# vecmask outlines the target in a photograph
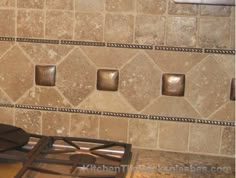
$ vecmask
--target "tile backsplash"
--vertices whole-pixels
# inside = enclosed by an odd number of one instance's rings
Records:
[[[234,7],[226,6],[217,6],[181,4],[174,4],[172,0],[47,0],[2,0],[0,5],[0,122],[17,125],[30,132],[45,134],[95,138],[129,142],[135,147],[147,149],[155,149],[228,156],[234,156],[235,110],[235,87],[233,83],[235,77],[234,24]]]

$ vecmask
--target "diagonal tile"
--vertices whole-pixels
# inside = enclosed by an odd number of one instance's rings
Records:
[[[9,98],[1,89],[0,87],[0,103],[11,103],[11,102]]]
[[[230,101],[224,105],[215,113],[208,118],[211,120],[226,121],[235,121],[235,103],[234,101]]]
[[[235,76],[235,56],[233,55],[216,55],[214,56],[216,60],[223,70],[228,73],[229,77],[233,77],[232,78]]]
[[[11,47],[14,45],[14,42],[0,41],[0,57]]]

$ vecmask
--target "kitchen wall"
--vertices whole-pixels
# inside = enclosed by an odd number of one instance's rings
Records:
[[[235,114],[235,103],[233,79],[235,75],[235,62],[234,7],[227,6],[189,5],[174,4],[172,0],[37,0],[0,0],[0,122],[19,126],[30,132],[48,135],[57,135],[96,138],[128,142],[132,143],[133,147],[227,156],[234,156]],[[183,79],[176,85],[166,80],[169,74]],[[102,75],[98,77],[97,70],[101,71]],[[36,66],[40,68],[37,74]],[[113,91],[107,91],[111,86]]]

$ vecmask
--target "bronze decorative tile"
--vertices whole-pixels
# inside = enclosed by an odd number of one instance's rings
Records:
[[[116,70],[110,70],[104,69],[100,69],[99,71],[98,69],[97,76],[97,88],[98,90],[113,91],[117,91],[118,89],[119,72]]]
[[[236,101],[235,100],[235,78],[233,78],[231,82],[231,87],[230,96],[230,100]]]
[[[42,66],[36,65],[35,72],[35,79],[36,85],[47,86],[55,86],[56,70],[56,66],[52,65]]]
[[[162,78],[162,93],[163,95],[172,96],[184,96],[185,84],[185,75],[183,74],[164,74]]]

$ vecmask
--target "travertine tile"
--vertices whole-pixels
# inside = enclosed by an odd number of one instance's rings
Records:
[[[0,123],[13,125],[14,115],[14,109],[10,108],[12,109],[6,108],[0,108]],[[1,91],[0,93],[1,95]],[[0,100],[1,102],[1,98]]]
[[[0,25],[1,23],[0,30],[0,36],[7,36],[7,37],[11,36],[15,36],[15,10],[11,10],[1,9],[0,12]]]
[[[161,73],[153,64],[145,54],[141,53],[139,53],[134,59],[123,68],[120,72],[120,91],[126,99],[135,109],[139,111],[143,109],[146,105],[148,105],[151,100],[154,99],[160,95],[160,83]]]
[[[146,44],[164,45],[165,30],[165,26],[166,18],[161,16],[152,16],[144,15],[140,15],[136,17],[135,37],[135,43]]]
[[[75,0],[75,10],[80,11],[88,11],[92,12],[97,11],[104,11],[105,4],[105,0]]]
[[[0,87],[0,103],[11,103],[10,99],[9,98],[1,89]],[[0,76],[0,78],[1,78],[1,77]]]
[[[44,7],[44,1],[46,0],[17,0],[17,7],[20,8],[28,8],[43,9]]]
[[[100,116],[83,115],[77,114],[72,114],[71,117],[71,125],[70,136],[75,137],[94,138],[98,138],[99,124]]]
[[[89,60],[78,47],[57,67],[57,85],[58,87],[66,98],[75,106],[76,106],[82,101],[95,89],[96,75],[96,71],[94,67],[88,60]]]
[[[137,0],[137,6],[136,4],[137,8],[137,12],[139,13],[150,14],[164,14],[166,10],[167,2],[166,0]]]
[[[69,10],[73,10],[73,0],[46,0],[46,8],[49,9],[56,9]]]
[[[11,47],[14,45],[14,42],[2,41],[0,43],[0,57]],[[0,60],[1,62],[1,57]]]
[[[232,77],[232,79],[235,75],[235,56],[233,55],[214,55],[214,56],[216,60],[219,64],[222,69],[227,73],[228,73],[229,77]]]
[[[168,13],[171,15],[189,15],[196,16],[198,13],[198,5],[190,4],[179,4],[174,2],[174,0],[169,0],[169,4]]]
[[[174,46],[179,46],[194,47],[196,46],[197,36],[196,37],[197,29],[197,21],[195,17],[170,17],[168,18],[167,37],[167,45]]]
[[[45,33],[47,38],[51,38],[68,39],[72,39],[73,31],[73,27],[74,21],[73,16],[74,16],[72,12],[62,11],[47,11],[46,16],[46,31]]]
[[[20,37],[28,37],[43,38],[44,36],[44,15],[43,11],[22,10],[18,10],[17,19],[17,35]]]
[[[220,152],[221,154],[230,155],[234,156],[235,154],[235,128],[231,127],[223,127],[223,132],[222,137],[221,148]]]
[[[158,129],[158,125],[156,121],[149,120],[135,119],[130,119],[129,122],[129,142],[135,147],[142,147],[151,149],[157,147],[157,141]]]
[[[112,12],[133,12],[135,7],[135,0],[118,0],[120,1],[114,0],[106,0],[106,10]]]
[[[103,27],[104,15],[100,13],[83,13],[77,12],[75,16],[76,25],[75,26],[75,37],[73,37],[77,40],[86,40],[99,41],[103,41]]]
[[[100,139],[104,139],[109,140],[123,142],[127,142],[128,126],[128,119],[124,118],[109,118],[105,117],[107,118],[101,118],[100,122],[99,137]]]
[[[69,136],[69,128],[70,114],[64,113],[46,112],[44,112],[42,118],[42,134],[46,135],[55,136],[55,135],[60,136]]]
[[[214,48],[229,48],[230,46],[230,20],[227,18],[200,18],[199,37],[199,44],[201,47]]]
[[[1,0],[0,3],[0,7],[14,7],[15,5],[15,0]]]
[[[229,102],[222,106],[217,112],[212,115],[211,115],[209,119],[213,120],[222,121],[235,121],[235,102],[233,101],[229,101]]]
[[[230,16],[231,12],[231,6],[216,5],[212,6],[214,5],[203,5],[199,6],[201,7],[201,15],[204,16],[226,16],[226,17]]]
[[[20,127],[27,132],[32,133],[41,134],[41,126],[42,128],[41,121],[42,113],[39,111],[35,111],[23,110],[17,109],[15,112],[15,122],[16,126]]]
[[[219,139],[221,135],[221,127],[219,126],[206,125],[196,124],[192,124],[191,128],[190,145],[190,151],[196,152],[207,153],[214,153],[218,154],[220,143],[220,139]]]
[[[0,87],[9,95],[11,99],[15,101],[21,97],[26,91],[32,87],[33,83],[34,67],[27,58],[17,46],[15,46],[1,59],[0,66]],[[13,72],[8,72],[10,71],[15,71]],[[16,88],[17,85],[17,90]]]
[[[133,35],[134,23],[134,19],[133,15],[129,15],[111,14],[106,14],[105,21],[105,30],[104,34],[105,38],[105,41],[112,42],[128,43],[132,43],[133,41]]]
[[[231,35],[231,44],[230,48],[233,49],[235,49],[235,18],[232,18],[231,21],[231,25],[230,29],[231,33],[230,31]]]
[[[192,105],[200,112],[202,116],[207,117],[226,102],[229,98],[229,90],[231,79],[221,68],[219,64],[216,61],[213,56],[208,56],[207,58],[189,72],[186,77],[188,81],[186,84],[186,91],[185,95]]]

